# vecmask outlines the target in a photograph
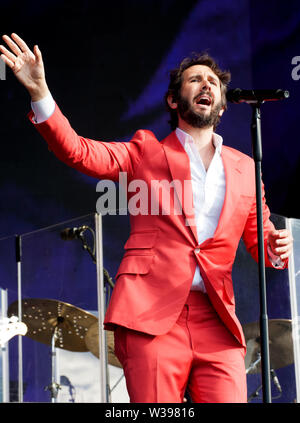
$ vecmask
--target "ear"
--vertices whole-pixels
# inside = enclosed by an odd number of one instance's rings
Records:
[[[177,104],[176,100],[175,100],[173,95],[170,94],[167,98],[167,101],[170,108],[175,110],[176,108],[177,110]]]
[[[221,109],[218,116],[221,117],[223,114],[225,110],[225,107],[221,107],[223,108]]]

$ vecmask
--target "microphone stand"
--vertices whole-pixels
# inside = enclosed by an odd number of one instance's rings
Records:
[[[88,244],[83,234],[83,232],[80,232],[78,236],[78,238],[81,241],[83,249],[87,251],[91,257],[94,264],[96,264],[96,257],[94,252]],[[104,267],[103,270],[104,278],[112,289],[114,288],[114,283],[108,272]],[[92,231],[88,226],[87,229],[89,229]]]
[[[261,173],[262,151],[261,128],[261,119],[260,108],[261,102],[255,102],[251,104],[252,108],[252,120],[251,124],[252,146],[253,157],[255,162],[256,203],[257,217],[258,254],[259,281],[260,301],[260,332],[261,360],[262,382],[262,386],[263,402],[271,403],[270,363],[269,352],[269,341],[266,290],[265,260],[264,251],[263,219],[262,206],[262,192]]]
[[[93,236],[94,240],[94,246],[93,251],[91,248],[88,244],[84,236],[84,231],[82,231],[78,234],[78,238],[81,241],[83,249],[87,251],[92,259],[93,263],[95,264],[97,263],[97,259],[95,253],[95,235],[93,230],[89,227],[85,228],[90,230]],[[104,282],[104,292],[106,295],[106,284],[107,282],[111,289],[113,289],[114,285],[113,281],[108,272],[105,268],[103,268]],[[109,403],[111,399],[111,391],[108,383],[107,382],[106,387],[107,398],[109,398]],[[106,362],[107,364],[107,350],[106,339],[104,336],[104,347],[106,355]],[[110,379],[109,378],[108,370],[108,366],[106,365],[106,380]]]

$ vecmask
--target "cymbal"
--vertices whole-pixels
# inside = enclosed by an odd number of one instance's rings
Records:
[[[31,299],[23,299],[21,303],[22,309],[22,321],[29,327],[26,335],[32,339],[45,344],[51,345],[54,332],[56,333],[55,347],[77,352],[83,352],[88,351],[84,338],[90,326],[98,320],[96,316],[70,304],[60,301],[49,299],[44,299],[35,298]],[[9,305],[8,312],[8,316],[18,315],[18,301]]]
[[[98,322],[93,323],[86,333],[85,340],[87,347],[95,356],[99,358],[99,331]],[[108,363],[114,366],[122,368],[122,366],[118,359],[115,355],[114,350],[114,335],[113,331],[105,331],[106,335],[106,340],[108,356]]]
[[[288,319],[273,319],[268,321],[269,335],[269,343],[270,365],[272,369],[278,369],[294,363],[292,332],[292,321]],[[260,326],[259,322],[254,322],[243,325],[243,329],[247,345],[247,353],[245,359],[246,370],[250,365],[250,364],[256,361],[260,352]],[[261,370],[260,362],[255,368],[249,371],[249,374],[259,373]]]

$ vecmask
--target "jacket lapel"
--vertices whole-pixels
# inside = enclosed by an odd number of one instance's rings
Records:
[[[229,147],[223,146],[221,155],[224,167],[225,176],[226,184],[226,188],[224,202],[223,206],[219,220],[214,236],[215,239],[218,235],[218,234],[223,232],[224,228],[228,225],[233,214],[233,212],[238,203],[239,198],[241,193],[240,186],[241,175],[242,171],[240,165],[240,157],[235,154]]]
[[[194,208],[188,199],[193,199],[192,190],[190,164],[188,156],[177,138],[175,132],[172,132],[167,138],[162,141],[163,146],[173,181],[178,180],[182,188],[182,192],[179,191],[175,184],[175,188],[181,208],[187,220],[187,226],[190,227],[196,241],[198,244],[197,230],[195,221]],[[223,146],[221,155],[224,167],[226,183],[226,190],[224,202],[219,221],[213,238],[216,238],[223,230],[230,221],[233,211],[237,205],[241,193],[239,183],[242,171],[240,165],[240,157],[233,152],[230,148]]]
[[[175,183],[175,189],[181,209],[186,219],[186,225],[189,226],[197,243],[198,243],[197,230],[195,220],[192,191],[191,176],[190,165],[188,156],[174,132],[172,132],[167,138],[162,141],[162,145],[164,149],[171,175],[173,181],[178,181],[178,185]]]

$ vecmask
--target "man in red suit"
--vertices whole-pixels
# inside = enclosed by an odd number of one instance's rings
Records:
[[[222,144],[222,139],[214,130],[226,108],[226,90],[231,74],[222,71],[211,57],[205,55],[184,59],[179,67],[171,72],[169,88],[165,98],[171,115],[172,133],[160,143],[150,131],[138,130],[129,143],[98,142],[78,136],[53,100],[46,83],[41,53],[36,45],[32,52],[16,34],[2,37],[10,49],[1,45],[2,58],[29,92],[32,102],[32,111],[29,116],[56,156],[67,164],[89,175],[102,179],[118,180],[121,171],[126,174],[128,184],[139,183],[147,188],[142,199],[148,209],[130,215],[131,233],[125,245],[125,253],[116,276],[116,283],[105,318],[105,328],[115,330],[115,349],[124,369],[128,391],[132,402],[182,402],[186,389],[194,402],[246,402],[246,377],[244,363],[246,347],[242,328],[236,316],[231,271],[239,241],[242,236],[249,252],[257,260],[257,239],[254,164],[251,158]],[[263,195],[263,214],[266,266],[285,268],[293,244],[288,230],[276,230],[269,219],[270,214]],[[166,205],[164,194],[168,188],[173,190]],[[134,193],[129,189],[128,198],[130,204]],[[151,213],[154,201],[159,212]]]

